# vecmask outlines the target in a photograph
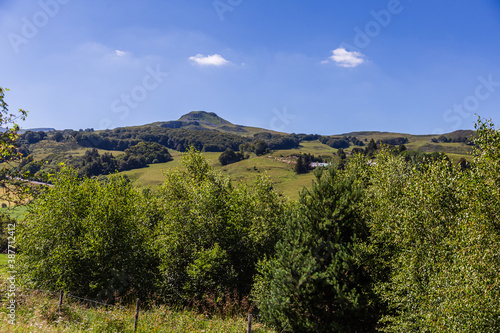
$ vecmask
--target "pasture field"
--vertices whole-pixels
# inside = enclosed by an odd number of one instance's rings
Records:
[[[221,153],[215,152],[203,152],[210,165],[231,177],[234,182],[242,182],[250,184],[255,180],[258,174],[267,173],[275,184],[275,188],[282,194],[292,200],[297,200],[302,189],[311,185],[314,178],[314,172],[298,175],[293,171],[293,163],[293,159],[288,157],[293,155],[304,154],[311,154],[317,156],[326,156],[333,157],[337,150],[317,141],[304,141],[298,149],[278,150],[266,155],[258,156],[252,153],[249,158],[236,163],[223,166],[219,163],[218,158]],[[122,174],[127,175],[134,185],[141,187],[148,187],[155,188],[163,183],[165,171],[181,166],[182,153],[174,150],[169,150],[173,158],[171,162],[150,165],[144,168],[122,172]],[[470,161],[472,157],[469,153],[470,147],[462,143],[433,143],[429,140],[435,136],[411,136],[410,143],[406,144],[407,148],[428,153],[436,151],[446,153],[455,163],[462,157]],[[403,135],[391,133],[387,135],[382,133],[375,136],[377,140],[390,137],[397,137]],[[345,151],[350,153],[352,146]],[[361,135],[357,135],[361,139],[366,139]],[[367,140],[373,136],[366,136]]]
[[[203,153],[211,166],[229,176],[233,182],[237,183],[242,182],[247,184],[251,184],[259,174],[267,173],[271,178],[274,183],[277,190],[282,194],[293,200],[297,200],[301,189],[305,186],[309,186],[314,178],[314,172],[306,174],[296,175],[292,169],[293,165],[285,162],[279,161],[279,151],[270,155],[258,156],[251,154],[250,158],[239,162],[223,166],[219,163],[218,158],[220,153],[207,152]],[[131,170],[122,172],[125,175],[138,187],[149,187],[154,188],[162,184],[164,180],[164,174],[167,170],[181,166],[182,153],[170,150],[174,160],[170,162],[150,165],[145,168]]]
[[[337,150],[316,140],[314,141],[303,141],[298,149],[277,150],[262,156],[257,156],[251,152],[250,158],[230,165],[222,166],[218,160],[220,153],[216,152],[204,152],[203,154],[214,168],[230,176],[233,181],[251,184],[259,174],[267,173],[273,181],[278,192],[292,200],[297,200],[300,192],[304,186],[309,187],[314,177],[314,173],[296,175],[293,170],[295,160],[289,156],[301,154],[311,154],[317,156],[335,157]],[[462,157],[470,161],[473,157],[470,155],[471,147],[461,143],[435,143],[431,141],[437,135],[413,135],[398,133],[376,132],[353,132],[344,135],[354,136],[366,144],[372,139],[376,141],[391,138],[406,137],[410,140],[405,146],[410,150],[415,150],[426,153],[439,152],[444,152],[456,163]],[[123,172],[138,188],[147,187],[156,188],[164,182],[164,174],[167,170],[181,166],[182,153],[169,149],[174,161],[166,163],[152,164],[147,167]],[[90,148],[83,148],[74,143],[67,143],[44,140],[35,144],[31,147],[36,160],[54,159],[59,162],[82,156]],[[125,153],[121,151],[113,151],[99,150],[100,155],[106,152],[111,153],[116,157]],[[349,155],[356,146],[352,146],[344,150]],[[252,133],[258,130],[244,127]]]
[[[56,142],[51,140],[44,140],[29,146],[32,150],[32,154],[35,156],[36,160],[44,160],[53,156],[57,155],[61,159],[67,159],[72,157],[83,156],[89,148],[79,146],[75,143],[60,142]],[[98,148],[99,154],[103,154],[105,152],[112,153],[116,157],[125,153],[122,151],[111,151],[99,149]]]

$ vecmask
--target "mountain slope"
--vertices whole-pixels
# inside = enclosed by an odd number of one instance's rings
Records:
[[[253,137],[254,134],[264,132],[274,134],[287,134],[262,128],[232,124],[232,123],[222,118],[215,113],[203,111],[193,111],[181,116],[177,121],[165,121],[153,123],[149,125],[167,128],[183,128],[195,130],[213,130],[228,133],[235,134],[246,137]]]
[[[177,121],[195,122],[199,122],[211,127],[217,127],[223,125],[232,125],[230,122],[220,117],[214,112],[198,111],[193,111],[180,117]]]

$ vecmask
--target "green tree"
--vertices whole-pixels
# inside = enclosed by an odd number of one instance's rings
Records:
[[[462,157],[461,159],[460,157],[460,159],[457,164],[458,164],[461,170],[464,171],[470,168],[470,164],[466,159]]]
[[[64,140],[64,136],[62,132],[58,131],[57,132],[56,131],[52,137],[52,139],[56,141],[56,142],[60,142]]]
[[[336,153],[338,157],[342,160],[345,160],[346,159],[346,155],[343,149],[341,148],[339,149],[338,149],[337,153]]]
[[[31,187],[28,183],[21,180],[25,175],[19,172],[16,165],[22,158],[22,153],[17,150],[17,142],[19,138],[20,127],[16,122],[20,120],[24,121],[27,115],[27,111],[19,109],[17,114],[11,113],[5,100],[5,93],[9,90],[0,86],[0,127],[4,128],[0,135],[0,163],[2,163],[2,168],[0,168],[0,183],[3,190],[0,196],[3,201],[7,201],[16,204],[23,204],[29,196]]]
[[[229,164],[237,162],[243,159],[242,153],[235,153],[232,149],[228,148],[219,156],[219,161],[223,166]]]
[[[30,206],[24,221],[19,223],[19,248],[22,253],[19,257],[21,274],[24,284],[36,288],[55,290],[61,289],[82,296],[111,300],[116,296],[122,296],[131,291],[144,295],[153,290],[157,264],[154,254],[148,245],[152,232],[151,223],[142,212],[147,211],[152,204],[143,198],[141,193],[137,192],[125,178],[114,175],[104,182],[93,179],[79,179],[73,170],[64,169],[54,178],[54,187],[47,187]]]
[[[377,157],[377,164],[372,167],[366,207],[370,207],[368,220],[371,233],[368,249],[375,261],[370,264],[378,293],[385,301],[389,309],[381,322],[381,329],[390,332],[494,332],[500,329],[498,301],[500,294],[500,261],[498,257],[500,250],[500,233],[498,229],[498,217],[500,213],[500,200],[498,193],[500,182],[500,134],[491,123],[478,121],[475,156],[470,169],[462,170],[444,158],[415,165],[385,151]]]
[[[374,154],[378,148],[378,146],[372,138],[366,147],[365,150],[365,154],[370,157],[374,155]]]
[[[311,189],[301,192],[299,210],[286,224],[282,240],[277,245],[275,257],[261,262],[258,277],[253,290],[253,296],[263,318],[268,323],[292,332],[366,332],[373,331],[378,317],[377,301],[371,288],[371,280],[363,261],[363,252],[361,246],[368,236],[366,223],[363,217],[362,200],[366,186],[361,175],[367,164],[358,159],[345,172],[333,167],[323,172],[319,169],[316,173],[316,180]]]
[[[159,191],[163,219],[158,228],[156,244],[161,260],[160,265],[163,293],[170,296],[172,302],[185,303],[195,299],[202,302],[209,293],[220,295],[226,292],[235,290],[241,295],[248,294],[252,284],[257,261],[264,256],[274,254],[274,243],[280,238],[283,217],[287,210],[286,202],[274,191],[272,185],[266,176],[260,176],[252,186],[243,185],[233,186],[228,178],[215,171],[200,154],[192,148],[183,158],[184,169],[168,171],[164,184]]]
[[[268,147],[267,143],[265,141],[261,140],[258,140],[254,142],[255,152],[257,156],[263,155],[267,151]]]
[[[296,174],[302,174],[307,172],[308,170],[307,166],[306,166],[302,157],[303,156],[298,156],[296,163],[294,166],[294,170]]]

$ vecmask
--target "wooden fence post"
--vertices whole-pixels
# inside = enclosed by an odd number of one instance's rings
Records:
[[[252,314],[250,314],[249,313],[248,318],[247,333],[251,333],[251,328]]]
[[[134,325],[134,332],[138,331],[137,330],[137,327],[139,312],[140,299],[138,298],[137,297],[136,304],[135,314]]]
[[[62,307],[63,299],[64,291],[62,290],[60,290],[60,296],[59,298],[58,311],[60,315]]]

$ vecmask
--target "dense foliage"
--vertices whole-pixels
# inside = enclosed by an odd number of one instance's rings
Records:
[[[134,292],[143,295],[154,292],[161,298],[173,303],[186,303],[195,299],[202,302],[211,294],[235,293],[241,297],[249,294],[258,259],[274,253],[274,244],[280,238],[283,216],[288,212],[288,204],[274,191],[268,177],[260,176],[253,185],[232,185],[229,179],[214,171],[199,153],[192,149],[184,158],[185,170],[172,170],[166,174],[165,183],[158,192],[135,190],[125,178],[115,175],[106,180],[79,178],[74,170],[63,169],[53,181],[53,187],[48,187],[34,201],[19,228],[20,268],[24,283],[33,287],[52,290],[63,289],[80,295],[108,299]]]
[[[255,300],[267,322],[290,331],[305,332],[331,331],[340,332],[364,332],[376,330],[391,332],[494,332],[500,329],[498,300],[500,296],[500,262],[498,258],[500,239],[498,220],[500,213],[500,198],[497,191],[500,186],[500,134],[490,122],[479,121],[477,126],[476,149],[473,163],[464,168],[462,164],[455,165],[442,155],[421,156],[420,162],[405,155],[405,151],[388,147],[378,151],[375,142],[367,145],[374,148],[372,156],[360,154],[344,165],[344,170],[330,169],[328,176],[318,178],[312,189],[302,193],[298,215],[287,223],[282,239],[276,247],[276,257],[262,261],[254,292]]]
[[[339,137],[341,138],[335,137],[328,137],[324,136],[319,139],[319,141],[333,148],[340,149],[348,148],[350,146],[350,142],[348,138],[346,137]]]
[[[381,139],[379,142],[383,144],[396,146],[397,145],[402,145],[408,143],[409,141],[407,137],[395,137],[393,138],[389,138]]]
[[[232,149],[228,148],[219,156],[219,161],[223,166],[229,164],[234,163],[240,161],[245,158],[244,154],[241,152],[234,152]]]
[[[21,276],[27,285],[38,288],[52,290],[64,289],[78,294],[103,299],[111,299],[117,294],[123,296],[127,291],[134,290],[142,295],[152,291],[157,270],[157,266],[154,253],[150,249],[149,244],[152,231],[150,222],[152,218],[146,214],[149,210],[145,195],[138,192],[122,177],[114,176],[103,182],[93,179],[79,179],[72,170],[64,170],[55,178],[53,187],[47,187],[29,208],[23,223],[19,223],[19,247],[23,253],[19,256]]]
[[[376,165],[370,168],[371,186],[366,197],[371,235],[368,248],[374,262],[377,293],[381,296],[389,307],[381,322],[383,330],[394,332],[446,331],[453,332],[491,332],[500,330],[498,299],[500,295],[500,262],[498,258],[500,235],[498,228],[498,218],[500,211],[500,200],[498,194],[500,174],[498,167],[500,160],[500,131],[495,131],[491,123],[479,121],[474,161],[468,170],[454,165],[445,159],[417,165],[405,162],[403,158],[384,153],[378,156]]]
[[[248,138],[235,134],[206,129],[179,128],[175,127],[147,126],[120,128],[96,132],[92,130],[72,131],[74,130],[54,131],[49,135],[43,131],[27,131],[20,136],[18,144],[28,146],[44,140],[53,140],[57,142],[73,142],[81,147],[123,151],[142,142],[148,142],[157,143],[168,148],[183,152],[188,150],[191,145],[200,151],[213,152],[222,152],[229,148],[238,151],[241,144],[250,144],[248,151],[255,151],[259,156],[259,142],[265,145],[262,152],[266,149],[286,149],[297,148],[301,140],[295,135],[285,135],[265,133],[258,133],[252,138]]]
[[[344,136],[340,137],[334,136],[318,136],[318,140],[322,143],[327,145],[333,148],[339,149],[343,149],[348,148],[352,144],[356,146],[364,146],[363,142],[357,138],[353,136]],[[316,136],[312,136],[311,135],[302,137],[304,141],[305,140],[314,138]]]
[[[173,299],[184,302],[194,299],[202,300],[210,292],[219,294],[235,290],[242,294],[247,294],[252,284],[257,262],[261,257],[274,254],[274,244],[280,237],[283,218],[287,210],[287,205],[272,188],[272,185],[267,177],[259,177],[252,186],[243,185],[233,186],[228,179],[212,169],[198,152],[191,151],[184,159],[185,170],[172,171],[167,174],[165,183],[159,191],[159,197],[163,219],[158,229],[157,248],[161,258],[160,267],[164,292]]]

